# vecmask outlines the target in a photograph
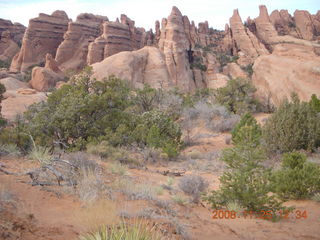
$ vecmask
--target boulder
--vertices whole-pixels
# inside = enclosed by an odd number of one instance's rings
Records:
[[[4,85],[7,91],[12,90],[16,90],[22,88],[28,88],[28,84],[24,82],[20,81],[15,78],[11,77],[5,77],[7,78],[0,79],[0,83]]]
[[[20,89],[19,91],[15,90],[6,91],[5,96],[6,98],[1,102],[2,110],[1,108],[1,113],[4,118],[12,121],[15,120],[16,116],[21,114],[26,111],[29,106],[35,103],[42,102],[40,101],[45,101],[47,98],[45,94],[45,93],[34,92],[36,91],[32,89]]]
[[[164,55],[160,52],[158,48],[152,47],[145,47],[139,50],[130,52],[122,52],[109,57],[98,63],[92,65],[94,73],[92,77],[100,81],[112,75],[114,75],[119,78],[127,81],[136,87],[140,87],[147,83],[154,88],[167,87],[173,86],[173,83],[172,83],[166,67]]]
[[[280,104],[283,99],[289,98],[292,92],[296,92],[302,101],[309,101],[312,94],[319,94],[320,90],[320,57],[315,54],[310,46],[286,44],[279,44],[276,45],[272,54],[261,56],[255,61],[253,68],[254,72],[252,78],[253,83],[257,89],[256,95],[263,103],[268,104],[270,103],[276,106]]]
[[[32,71],[32,78],[29,83],[31,87],[37,90],[38,91],[47,91],[51,88],[55,87],[57,82],[58,82],[64,79],[64,76],[57,63],[53,58],[51,54],[47,54],[46,57],[46,62],[45,67],[34,67]]]
[[[59,45],[63,40],[63,35],[67,30],[69,19],[65,12],[61,11],[56,11],[49,15],[41,13],[40,12],[39,17],[30,20],[29,25],[25,32],[22,42],[21,50],[14,57],[11,64],[10,71],[15,72],[26,71],[30,66],[37,65],[45,61],[45,55],[49,53],[54,56]]]

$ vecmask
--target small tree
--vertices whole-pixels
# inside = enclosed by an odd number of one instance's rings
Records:
[[[232,135],[232,140],[234,144],[239,144],[244,143],[242,144],[249,143],[253,143],[255,147],[256,146],[260,144],[261,134],[262,136],[262,131],[260,126],[257,122],[255,118],[249,113],[245,113],[242,117],[240,121],[234,128],[231,133]]]
[[[314,93],[311,97],[311,100],[309,102],[310,107],[314,110],[319,113],[320,111],[320,98],[319,100],[315,94]]]
[[[227,107],[228,110],[235,113],[240,114],[247,112],[255,112],[257,109],[259,104],[256,99],[254,99],[253,95],[256,90],[254,86],[246,79],[236,78],[238,79],[233,79],[229,80],[226,86],[222,88],[217,89],[216,98],[219,103]]]
[[[320,169],[318,165],[306,161],[306,156],[298,152],[293,152],[291,153],[284,154],[282,161],[282,168],[273,174],[273,188],[276,193],[283,199],[287,200],[292,199],[301,199],[310,197],[314,194],[320,191]]]
[[[269,194],[272,191],[270,179],[271,175],[271,170],[264,167],[262,163],[266,158],[264,150],[260,145],[261,130],[252,116],[248,115],[244,115],[242,120],[234,130],[233,135],[235,147],[224,150],[221,159],[223,161],[227,164],[227,169],[220,178],[220,190],[211,192],[211,194],[207,196],[207,200],[211,203],[213,208],[219,208],[227,205],[231,202],[238,203],[242,208],[253,211],[269,210],[274,212],[282,208],[281,203],[274,196]]]

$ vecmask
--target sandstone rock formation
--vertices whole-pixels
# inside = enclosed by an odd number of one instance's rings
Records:
[[[93,42],[102,32],[102,24],[104,21],[108,21],[108,17],[101,16],[85,13],[78,16],[75,22],[70,22],[68,26],[68,31],[64,35],[64,40],[59,46],[57,50],[56,58],[55,58],[58,63],[61,70],[68,70],[72,69],[75,70],[79,70],[83,68],[87,63],[88,47],[90,42]]]
[[[260,11],[259,17],[255,18],[254,23],[255,23],[256,31],[256,35],[261,42],[265,44],[268,48],[270,51],[273,47],[269,45],[274,42],[274,41],[278,36],[278,34],[270,20],[266,6],[262,5],[258,7]]]
[[[47,54],[46,57],[46,62],[45,67],[34,67],[32,71],[32,78],[29,83],[31,87],[39,91],[47,91],[51,88],[55,87],[57,82],[63,80],[64,76],[62,72],[58,66],[58,64],[53,58],[51,54]]]
[[[270,20],[275,28],[279,35],[283,36],[284,35],[290,35],[297,38],[300,36],[296,30],[295,23],[293,17],[289,14],[288,10],[284,10],[278,11],[279,10],[274,10],[270,15]]]
[[[6,91],[16,90],[22,88],[28,88],[28,84],[24,82],[20,81],[15,78],[11,77],[5,77],[7,78],[0,79],[0,83],[4,85],[6,89]]]
[[[55,56],[56,51],[59,45],[63,39],[63,35],[67,30],[69,19],[65,12],[61,11],[56,11],[49,15],[41,13],[38,17],[30,20],[29,25],[24,35],[20,52],[13,58],[10,69],[12,72],[26,71],[30,66],[39,64],[45,61],[45,54],[49,53]]]
[[[234,63],[228,63],[223,69],[223,74],[224,74],[228,76],[233,79],[238,78],[248,78],[248,77],[247,73],[243,70],[241,68],[238,64]]]
[[[300,37],[306,40],[314,40],[314,37],[315,27],[313,24],[313,20],[311,14],[307,11],[301,10],[297,10],[294,12],[294,16],[295,24],[296,26]]]
[[[9,61],[20,49],[17,43],[12,39],[9,31],[3,31],[1,35],[0,36],[0,60],[5,61]]]
[[[125,15],[121,14],[121,22],[103,22],[103,34],[97,38],[89,45],[88,56],[87,60],[88,64],[92,64],[101,61],[107,57],[111,56],[117,53],[124,51],[130,51],[139,49],[146,45],[147,43],[145,30],[141,28],[136,28],[133,21]]]
[[[20,48],[19,46],[21,43],[25,28],[24,26],[18,23],[12,24],[12,22],[8,20],[0,19],[0,60],[5,61],[10,61],[14,55],[18,52]]]
[[[242,65],[247,65],[254,62],[254,61],[258,56],[268,54],[269,52],[265,47],[257,38],[254,34],[243,25],[241,18],[237,9],[233,11],[233,15],[230,19],[230,28],[227,28],[228,32],[226,34],[227,38],[232,41],[226,44],[232,46],[231,53],[233,55],[239,56],[238,62]]]
[[[3,19],[0,18],[0,37],[3,31],[9,31],[11,39],[17,43],[17,44],[21,44],[21,43],[26,27],[19,23],[12,23],[11,21]]]
[[[259,57],[255,62],[253,67],[254,71],[252,80],[257,89],[256,95],[265,103],[269,102],[277,107],[284,98],[289,98],[292,92],[296,92],[299,96],[301,100],[308,101],[311,95],[320,93],[320,57],[315,54],[312,50],[312,47],[298,45],[284,44],[278,44],[275,48],[272,54]]]
[[[169,75],[175,85],[176,86],[185,91],[189,91],[193,88],[191,80],[192,78],[192,73],[189,66],[188,55],[187,51],[190,47],[190,42],[188,41],[183,22],[183,17],[180,11],[174,6],[170,15],[167,20],[163,20],[162,25],[161,34],[159,42],[159,49],[164,53],[165,57],[165,61],[168,68]]]
[[[101,62],[92,65],[94,74],[93,77],[98,80],[102,80],[109,77],[109,76],[114,75],[119,78],[127,81],[136,87],[140,87],[146,83],[153,87],[157,88],[162,87],[168,87],[173,86],[173,83],[171,82],[165,61],[165,57],[158,48],[154,47],[145,47],[139,50],[130,52],[128,51],[119,53],[105,59]]]
[[[23,90],[12,90],[6,91],[4,95],[5,95],[6,99],[5,99],[1,102],[2,110],[1,108],[1,113],[3,117],[9,120],[15,120],[16,116],[21,114],[27,110],[28,106],[38,102],[45,101],[47,97],[46,97],[45,93],[37,93],[32,89],[25,89]],[[33,94],[24,94],[27,92],[32,93],[33,91]]]

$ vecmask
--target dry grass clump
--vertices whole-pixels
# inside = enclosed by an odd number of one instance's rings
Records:
[[[85,226],[85,231],[93,231],[97,229],[102,225],[110,225],[118,222],[119,221],[119,217],[117,215],[117,204],[113,201],[106,199],[101,199],[96,201],[88,203],[73,213],[75,222],[80,224],[81,226]]]
[[[207,188],[209,184],[208,183],[203,177],[196,175],[185,175],[187,176],[183,176],[180,181],[178,186],[184,193],[192,197],[192,202],[197,203],[199,202],[201,193],[203,193]]]

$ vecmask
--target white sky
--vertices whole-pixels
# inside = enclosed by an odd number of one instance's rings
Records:
[[[14,22],[19,22],[27,26],[30,18],[37,17],[39,12],[50,14],[55,10],[64,10],[73,21],[78,14],[85,12],[107,16],[110,20],[114,20],[123,13],[135,21],[137,27],[143,27],[147,30],[154,27],[155,21],[166,17],[170,14],[172,6],[177,6],[183,14],[188,16],[190,21],[193,20],[197,23],[208,20],[210,27],[218,29],[224,29],[225,24],[228,23],[234,9],[238,8],[243,21],[249,16],[253,18],[257,17],[259,12],[258,6],[262,4],[266,5],[270,13],[275,9],[288,9],[291,14],[297,9],[304,10],[308,10],[311,14],[315,14],[317,10],[320,10],[320,0],[265,0],[261,1],[251,0],[246,1],[232,0],[139,0],[83,0],[0,0],[0,18],[9,19]]]

